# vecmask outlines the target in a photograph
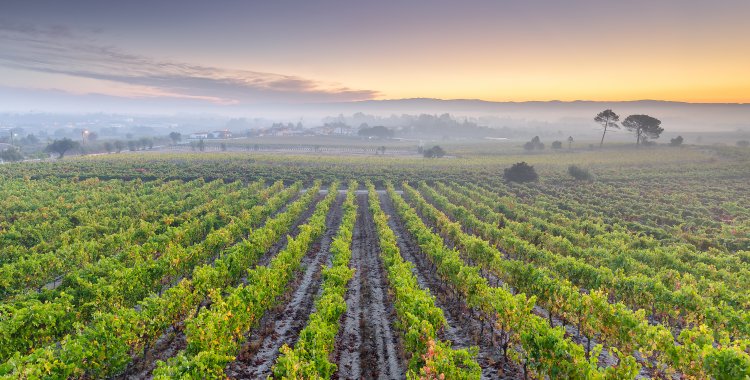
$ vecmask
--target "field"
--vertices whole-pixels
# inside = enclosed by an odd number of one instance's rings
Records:
[[[452,158],[433,159],[395,155],[273,154],[263,151],[147,153],[96,156],[0,166],[0,377],[15,379],[173,378],[510,379],[668,379],[750,379],[750,152],[739,148],[666,147],[531,154],[494,154],[451,145]],[[502,170],[520,160],[534,165],[541,180],[524,184],[505,182]],[[577,182],[566,173],[570,164],[586,166],[596,178]]]

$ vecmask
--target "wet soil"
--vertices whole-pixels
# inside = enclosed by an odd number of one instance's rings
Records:
[[[502,351],[491,331],[490,325],[491,321],[483,321],[473,316],[463,299],[454,296],[445,282],[441,280],[434,267],[423,253],[414,238],[409,234],[395,210],[391,199],[386,195],[381,195],[381,205],[384,211],[389,217],[389,225],[396,235],[399,248],[403,258],[415,265],[414,272],[421,287],[429,290],[436,297],[435,304],[443,310],[449,326],[441,334],[441,339],[450,341],[455,348],[468,348],[474,346],[478,348],[477,362],[482,369],[482,379],[514,379],[523,377],[520,368],[512,363],[503,359]]]
[[[405,359],[399,332],[394,328],[395,314],[392,301],[389,296],[386,273],[381,261],[376,227],[371,213],[368,208],[367,194],[357,194],[358,212],[353,233],[352,254],[351,264],[355,271],[354,277],[351,281],[346,296],[347,310],[342,319],[333,356],[338,366],[338,373],[333,377],[340,379],[401,379],[405,377]]]
[[[314,243],[302,260],[302,268],[288,288],[289,289],[282,297],[278,306],[264,315],[258,327],[252,330],[237,356],[237,360],[229,364],[225,370],[227,377],[235,379],[264,379],[271,375],[273,366],[283,344],[293,347],[314,308],[314,302],[319,292],[322,281],[321,271],[328,261],[329,247],[338,230],[342,217],[342,205],[344,197],[339,195],[331,208],[326,221],[326,231],[318,241]]]
[[[174,356],[187,347],[186,337],[183,330],[184,326],[184,320],[174,328],[170,327],[152,346],[147,348],[142,355],[135,357],[127,367],[123,373],[115,377],[119,379],[148,379],[152,378],[152,373],[159,361],[165,361]],[[312,202],[308,208],[294,223],[293,227],[276,242],[260,259],[253,267],[260,265],[265,265],[286,245],[287,239],[287,235],[294,236],[298,233],[299,227],[311,216],[314,211],[316,204],[322,199],[323,195],[319,194],[317,198]],[[291,201],[271,215],[269,219],[285,211],[292,200]],[[206,301],[200,305],[199,309],[207,306]],[[242,278],[242,283],[245,283],[246,278]]]

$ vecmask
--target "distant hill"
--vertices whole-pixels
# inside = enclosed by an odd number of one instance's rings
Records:
[[[179,113],[208,114],[236,117],[261,118],[295,123],[302,120],[311,125],[327,116],[348,115],[360,112],[365,114],[383,116],[407,114],[416,115],[423,113],[437,115],[448,113],[457,117],[469,117],[478,121],[481,126],[524,128],[593,129],[592,119],[595,114],[610,107],[623,118],[628,115],[644,113],[662,119],[665,129],[672,131],[750,131],[750,104],[714,103],[691,103],[653,100],[621,101],[569,101],[496,102],[471,99],[458,99],[448,100],[423,98],[324,103],[284,104],[211,104],[192,99],[158,98],[125,98],[96,94],[73,94],[61,91],[0,87],[0,111],[82,113],[105,112],[123,114],[144,114],[173,115]]]
[[[449,113],[455,116],[490,117],[498,120],[494,127],[505,126],[518,127],[519,122],[524,122],[530,125],[553,124],[563,127],[591,128],[594,114],[610,107],[624,119],[629,114],[648,114],[662,120],[666,129],[674,131],[730,131],[743,130],[750,131],[750,104],[724,103],[694,103],[648,100],[603,102],[599,101],[573,101],[569,102],[557,101],[497,102],[467,99],[446,100],[425,98],[413,99],[378,100],[310,105],[302,105],[301,110],[311,112],[327,110],[326,114],[351,114],[359,112],[384,116],[392,114],[438,114]]]

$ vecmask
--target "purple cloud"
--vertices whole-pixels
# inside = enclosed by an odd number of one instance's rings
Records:
[[[124,52],[114,47],[101,45],[92,40],[78,36],[66,26],[39,27],[32,25],[0,20],[0,41],[4,41],[0,53],[0,65],[9,68],[65,75],[147,87],[172,96],[209,99],[217,103],[286,103],[350,101],[374,99],[379,93],[371,90],[358,90],[297,76],[244,70],[234,70],[180,62],[162,61],[140,55]]]

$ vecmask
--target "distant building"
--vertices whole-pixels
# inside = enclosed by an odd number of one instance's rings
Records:
[[[216,139],[228,139],[232,137],[231,131],[227,130],[221,130],[219,131],[215,131],[208,133],[209,137],[207,138]]]
[[[344,136],[356,136],[357,132],[351,127],[347,126],[343,125],[345,126],[336,126],[333,131],[333,135]]]
[[[197,132],[195,133],[191,133],[188,138],[191,139],[208,139],[209,133],[207,132]]]
[[[209,139],[227,139],[232,138],[231,132],[227,130],[218,130],[220,131],[204,132],[199,132],[191,133],[188,138],[192,140]]]
[[[356,130],[348,126],[341,124],[336,123],[332,124],[330,123],[324,124],[326,125],[310,128],[307,132],[312,135],[333,136],[356,136]]]

